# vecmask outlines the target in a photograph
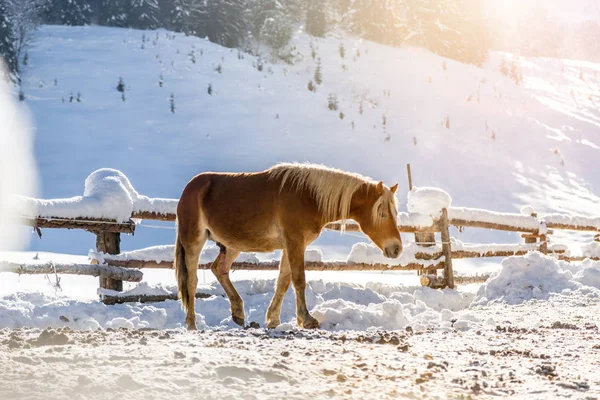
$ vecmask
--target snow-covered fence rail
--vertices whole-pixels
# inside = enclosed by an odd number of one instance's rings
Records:
[[[21,274],[63,274],[88,275],[98,277],[109,277],[113,279],[117,279],[122,281],[139,282],[143,279],[143,273],[138,270],[109,265],[93,264],[76,264],[54,263],[49,262],[40,264],[0,262],[0,272],[11,272]]]

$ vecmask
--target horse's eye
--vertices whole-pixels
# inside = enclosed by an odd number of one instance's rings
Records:
[[[388,216],[388,214],[386,213],[381,213],[381,218],[387,218]]]

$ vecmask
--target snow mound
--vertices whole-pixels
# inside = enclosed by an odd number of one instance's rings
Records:
[[[521,208],[520,211],[521,214],[530,216],[533,214],[535,214],[533,207],[529,206],[525,206]]]
[[[310,248],[312,249],[307,249],[305,252],[305,262],[322,262],[323,260],[323,254],[321,250],[317,248]]]
[[[546,300],[555,294],[567,294],[582,289],[589,292],[589,288],[584,288],[581,282],[585,282],[585,286],[594,286],[599,283],[600,268],[598,263],[590,262],[574,276],[570,270],[564,267],[563,263],[550,256],[546,256],[539,252],[531,252],[521,257],[510,257],[503,260],[501,270],[493,274],[487,282],[482,285],[478,291],[472,305],[484,305],[498,303],[519,304],[532,299]]]
[[[138,194],[126,176],[119,170],[108,168],[102,168],[91,173],[85,180],[83,196],[77,196],[69,198],[44,200],[25,197],[21,197],[22,201],[23,212],[29,217],[82,218],[112,219],[121,222],[128,221],[134,212],[146,211],[164,214],[176,212],[177,200],[171,199],[151,198]]]
[[[582,253],[584,257],[595,258],[599,258],[600,256],[600,242],[594,242],[596,241],[588,243],[583,246],[582,247]]]
[[[574,280],[582,284],[582,285],[594,287],[600,289],[600,262],[589,260],[582,261],[581,268],[574,276]]]
[[[449,194],[441,189],[430,187],[414,187],[408,194],[408,202],[407,206],[410,213],[418,213],[430,216],[434,218],[439,218],[441,215],[442,209],[446,208],[447,209],[451,206],[452,200]]]
[[[450,311],[457,320],[474,320],[467,313],[471,295],[451,290],[437,290],[381,284],[354,284],[316,280],[307,282],[306,296],[308,308],[327,330],[340,330],[345,329],[359,331],[378,329],[398,330],[410,325],[416,330],[429,329],[453,329],[447,320]],[[108,306],[98,301],[81,301],[35,292],[27,292],[0,297],[0,328],[35,327],[39,328],[68,326],[80,330],[91,330],[111,328],[138,329],[142,328],[163,329],[183,328],[185,318],[180,302],[171,300],[155,303],[128,303]],[[212,296],[196,300],[198,329],[239,329],[231,319],[229,303],[221,286],[215,282],[199,286],[198,291]],[[234,282],[236,287],[243,298],[248,321],[255,321],[264,326],[266,312],[274,292],[275,280],[247,279]],[[176,285],[151,285],[141,283],[129,291],[117,292],[98,289],[100,295],[140,296],[145,295],[169,295],[177,292]],[[281,320],[285,329],[296,329],[295,298],[290,290],[283,300]],[[479,325],[475,323],[460,329],[468,329]]]
[[[359,327],[365,326],[389,330],[398,330],[408,325],[409,319],[406,315],[402,304],[397,301],[388,301],[378,304],[360,305],[341,299],[329,300],[317,306],[313,311],[313,316],[320,322],[322,329],[335,330],[355,330]]]

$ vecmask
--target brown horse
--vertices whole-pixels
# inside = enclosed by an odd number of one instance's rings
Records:
[[[184,189],[177,208],[178,229],[175,250],[175,266],[179,292],[186,315],[187,329],[196,329],[196,319],[194,307],[199,256],[207,239],[217,242],[222,251],[210,268],[224,289],[230,301],[233,321],[243,326],[245,317],[243,301],[230,280],[229,273],[231,265],[241,252],[267,252],[282,249],[279,275],[274,296],[268,309],[266,319],[267,327],[274,328],[280,324],[280,315],[283,298],[292,281],[295,290],[297,323],[303,328],[318,328],[319,322],[309,314],[305,299],[305,286],[304,255],[307,245],[316,239],[325,225],[330,222],[341,220],[344,228],[347,219],[354,219],[366,235],[390,258],[397,258],[402,252],[402,243],[396,220],[397,214],[395,195],[398,185],[388,188],[382,183],[354,174],[322,166],[309,164],[279,164],[265,171],[256,173],[202,173],[193,178]]]

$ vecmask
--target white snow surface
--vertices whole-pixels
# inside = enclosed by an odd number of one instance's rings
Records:
[[[600,230],[600,217],[587,217],[579,215],[555,214],[547,214],[549,215],[544,215],[543,219],[546,223],[561,224],[566,224],[583,227],[590,227],[595,229]]]
[[[599,242],[594,241],[589,243],[582,246],[581,251],[582,249],[582,254],[584,257],[595,258],[600,258],[600,242]]]
[[[376,329],[399,330],[412,323],[419,329],[437,326],[440,320],[439,312],[447,308],[458,311],[467,307],[472,298],[472,294],[453,291],[441,291],[417,287],[397,287],[385,285],[365,285],[317,280],[308,282],[306,296],[308,305],[325,330],[361,330]],[[37,327],[41,328],[67,326],[82,330],[123,327],[128,329],[147,328],[162,329],[183,327],[184,317],[179,301],[169,301],[147,304],[132,303],[107,306],[99,302],[83,302],[61,297],[54,297],[41,293],[30,292],[13,294],[0,298],[0,328]],[[231,320],[228,301],[220,284],[214,283],[210,285],[200,285],[198,292],[216,295],[207,299],[196,299],[198,323],[200,329],[237,327]],[[238,280],[235,285],[245,301],[246,314],[249,321],[256,321],[263,324],[267,307],[273,294],[274,280]],[[99,289],[99,293],[124,296],[148,294],[165,294],[177,292],[174,286],[151,286],[141,282],[136,288],[126,292],[118,293]],[[284,299],[281,329],[293,328],[295,323],[295,303],[292,289]]]
[[[451,207],[449,210],[449,219],[458,219],[470,221],[491,223],[496,224],[502,224],[517,228],[535,229],[539,229],[543,232],[545,229],[535,217],[516,213],[505,213],[481,209],[462,207]]]
[[[413,187],[413,189],[408,192],[407,201],[407,205],[409,213],[418,213],[430,216],[436,219],[440,217],[443,209],[447,209],[451,206],[452,200],[451,196],[442,189],[430,187]]]
[[[531,252],[524,257],[510,257],[504,260],[501,270],[496,273],[474,293],[468,284],[456,290],[439,290],[393,283],[394,274],[381,281],[372,281],[363,273],[364,281],[349,282],[341,272],[336,275],[339,280],[308,279],[306,296],[308,307],[326,330],[355,330],[359,331],[379,329],[398,330],[410,325],[415,332],[430,329],[467,331],[488,325],[489,313],[478,313],[478,307],[487,307],[499,304],[522,304],[531,301],[567,302],[573,305],[598,305],[600,301],[600,263],[587,260],[582,263],[567,264],[536,252]],[[111,327],[168,329],[183,327],[184,317],[179,300],[143,304],[133,303],[107,306],[98,301],[80,300],[57,291],[53,292],[29,290],[11,292],[0,295],[0,328],[34,327],[38,328],[67,326],[82,330],[92,330]],[[221,286],[215,282],[199,285],[198,291],[213,296],[195,300],[199,329],[229,329],[237,327],[231,320],[228,301]],[[267,308],[273,294],[276,275],[272,274],[270,279],[244,278],[233,282],[244,300],[247,319],[263,324]],[[99,290],[99,294],[123,295],[166,294],[176,293],[176,286],[172,284],[151,284],[143,282],[121,293]],[[284,298],[280,330],[295,329],[295,301],[291,288]],[[87,290],[94,290],[97,281],[93,279]],[[43,285],[44,277],[36,277],[38,283]],[[60,285],[69,285],[70,279]],[[462,321],[453,325],[452,320]]]
[[[410,243],[404,246],[402,254],[396,259],[385,257],[380,249],[373,244],[362,242],[354,244],[347,258],[347,262],[371,264],[385,264],[391,266],[404,266],[415,262],[415,253],[417,252],[433,254],[441,249],[434,247],[427,247],[419,246],[413,243]],[[439,260],[418,260],[419,263],[425,265],[433,265],[445,260],[442,256]]]
[[[452,250],[463,251],[470,251],[482,254],[489,252],[494,252],[509,251],[513,252],[522,251],[536,251],[539,245],[537,244],[476,244],[464,243],[456,238],[451,238],[451,246]],[[548,249],[552,251],[567,251],[569,248],[565,245],[557,243],[548,243]],[[437,247],[440,252],[442,247]]]
[[[520,209],[520,213],[524,215],[528,215],[530,216],[535,213],[535,210],[530,206],[524,206]]]
[[[133,211],[144,211],[160,213],[175,213],[178,201],[173,199],[156,199],[138,194],[126,176],[120,171],[109,168],[102,168],[91,173],[85,180],[83,196],[78,196],[62,199],[37,199],[26,197],[21,197],[24,215],[31,217],[82,218],[111,219],[121,222],[130,220]]]
[[[136,260],[145,261],[153,261],[157,263],[164,262],[173,262],[174,258],[174,245],[160,245],[136,250],[123,252],[115,255],[92,251],[87,254],[91,260],[96,260],[100,263],[104,263],[109,260],[122,261]],[[201,252],[200,261],[203,264],[213,262],[217,257],[220,251],[219,247],[213,244],[206,244]],[[321,250],[317,248],[308,248],[305,252],[305,262],[321,262],[324,258]],[[236,258],[236,262],[258,263],[259,259],[256,253],[242,253]]]
[[[478,291],[473,303],[477,305],[484,305],[498,303],[519,304],[533,299],[546,300],[553,296],[560,295],[578,297],[598,301],[600,297],[600,292],[597,288],[599,268],[600,264],[588,260],[574,277],[572,270],[574,268],[549,256],[545,256],[538,252],[532,252],[522,257],[509,257],[503,260],[501,270],[493,274],[487,282],[483,284]]]
[[[397,221],[400,226],[411,226],[420,227],[424,228],[432,226],[434,222],[433,218],[429,215],[420,213],[410,213],[400,212],[397,217]]]

